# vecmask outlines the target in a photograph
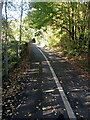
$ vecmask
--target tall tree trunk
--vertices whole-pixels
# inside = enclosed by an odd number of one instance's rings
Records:
[[[21,2],[21,9],[20,22],[20,44],[22,40],[22,22],[23,10],[23,0]]]
[[[22,37],[22,22],[23,10],[23,0],[21,2],[21,9],[20,13],[21,11],[20,20],[20,39],[19,37],[20,41],[20,45],[21,45]],[[18,51],[20,47],[18,44]],[[22,50],[22,45],[21,47],[21,52]],[[20,55],[22,54],[18,52]]]
[[[68,12],[69,24],[69,32],[70,30],[69,35],[69,39],[71,39],[71,24],[70,11],[70,1],[68,4]]]
[[[2,43],[1,36],[2,24],[2,8],[3,4],[4,3],[0,2],[0,43]],[[0,47],[1,47],[1,46],[0,45]]]
[[[3,88],[2,87],[2,42],[1,35],[2,21],[2,8],[3,4],[4,3],[0,2],[0,88]],[[0,89],[1,93],[0,91],[0,104],[2,104],[2,93],[1,89]],[[2,117],[2,108],[0,108],[0,120]]]
[[[88,3],[88,67],[90,71],[90,0]]]
[[[74,3],[70,3],[72,4],[72,40],[74,40]]]
[[[5,11],[6,23],[6,30],[4,31],[6,31],[5,35],[6,33],[5,38],[5,68],[6,76],[8,76],[8,40],[7,36],[8,30],[8,25],[7,18],[8,20],[7,15],[7,0],[5,3]]]
[[[3,4],[4,3],[0,2],[0,78],[1,78],[2,74],[2,40],[1,36],[2,26],[2,8]],[[0,79],[0,80],[1,80],[1,79]]]
[[[76,33],[74,33],[75,45],[77,45],[77,27],[76,26],[78,25],[75,24],[74,32]],[[75,13],[76,13],[78,8],[78,4],[76,2]],[[77,16],[76,14],[75,16],[75,21],[73,22],[76,22]]]

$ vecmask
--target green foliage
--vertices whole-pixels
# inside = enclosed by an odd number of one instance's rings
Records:
[[[30,11],[28,14],[28,18],[31,22],[31,24],[33,27],[33,28],[37,30],[38,29],[42,31],[43,29],[43,33],[42,36],[43,40],[47,41],[48,43],[47,45],[51,47],[61,46],[69,53],[74,55],[82,53],[82,52],[87,53],[88,51],[88,29],[88,9],[87,4],[89,3],[80,3],[74,2],[68,3],[44,2],[45,3],[35,2],[36,3],[32,2],[34,3],[30,3],[30,7],[31,5],[33,9],[31,13]],[[44,32],[43,28],[46,27],[46,29]],[[37,34],[37,36],[41,36],[41,34]],[[48,29],[48,25],[49,27],[51,29]],[[46,34],[48,35],[45,35]]]
[[[23,44],[30,41],[34,36],[38,44],[42,44],[44,46],[48,46],[51,48],[57,47],[62,47],[65,52],[72,55],[78,55],[84,53],[88,53],[89,40],[88,37],[90,30],[89,32],[88,26],[90,26],[89,23],[89,14],[88,3],[68,2],[70,3],[64,2],[61,3],[57,2],[32,2],[28,4],[30,7],[27,16],[23,19],[22,20],[21,31],[21,35],[22,41],[19,42],[20,38],[20,25],[19,20],[6,20],[5,16],[3,16],[2,26],[2,30],[3,56],[3,61],[4,59],[6,50],[5,46],[7,43],[8,51],[8,55],[9,57],[12,56],[10,61],[9,59],[9,64],[12,64],[19,60],[18,59],[16,55],[17,50],[16,46],[18,41],[19,49],[19,53],[23,51]],[[12,4],[12,2],[7,4],[9,5],[7,6],[9,10],[14,10],[16,11],[17,6],[16,8],[17,2],[16,4]],[[6,30],[7,32],[7,42],[6,39]],[[20,9],[20,6],[18,6],[18,9]],[[26,7],[23,7],[23,9],[26,9]],[[7,26],[6,28],[6,23],[8,23]]]

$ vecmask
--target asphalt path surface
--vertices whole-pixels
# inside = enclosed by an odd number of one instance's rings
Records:
[[[16,114],[12,117],[15,119],[38,119],[42,120],[42,119],[69,120],[69,118],[68,113],[59,91],[56,84],[49,66],[45,58],[42,54],[38,49],[41,49],[34,44],[33,43],[31,47],[30,58],[30,70],[27,75],[28,83],[27,81],[27,86],[23,91],[23,98],[22,103],[17,107]],[[58,56],[53,53],[55,52],[46,51],[45,53],[42,49],[43,52],[50,62],[57,76],[60,83],[64,89],[64,91],[73,110],[77,119],[87,120],[90,116],[89,115],[89,110],[88,106],[89,94],[87,88],[85,88],[85,86],[87,87],[88,86],[88,82],[87,81],[83,81],[83,77],[79,76],[69,63],[68,64],[65,60]]]

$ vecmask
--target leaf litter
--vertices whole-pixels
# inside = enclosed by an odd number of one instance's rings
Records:
[[[23,94],[22,89],[24,89],[26,85],[25,83],[30,79],[26,79],[25,76],[27,77],[27,74],[29,70],[30,72],[29,68],[30,68],[29,62],[29,58],[27,57],[25,57],[21,63],[17,66],[16,67],[13,71],[9,73],[9,76],[7,80],[4,76],[3,81],[3,88],[2,93],[3,91],[2,98],[3,101],[2,106],[3,111],[2,113],[3,117],[2,115],[3,118],[12,117],[15,113],[15,109],[16,111],[17,107],[20,107],[22,98],[23,98]]]

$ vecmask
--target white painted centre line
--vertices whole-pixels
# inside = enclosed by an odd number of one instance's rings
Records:
[[[64,104],[67,111],[67,113],[69,117],[70,120],[76,120],[76,117],[74,113],[68,100],[61,85],[52,67],[49,61],[48,60],[48,59],[44,54],[39,48],[37,48],[41,53],[44,57],[47,63],[48,64],[52,74],[55,81],[60,94]]]

